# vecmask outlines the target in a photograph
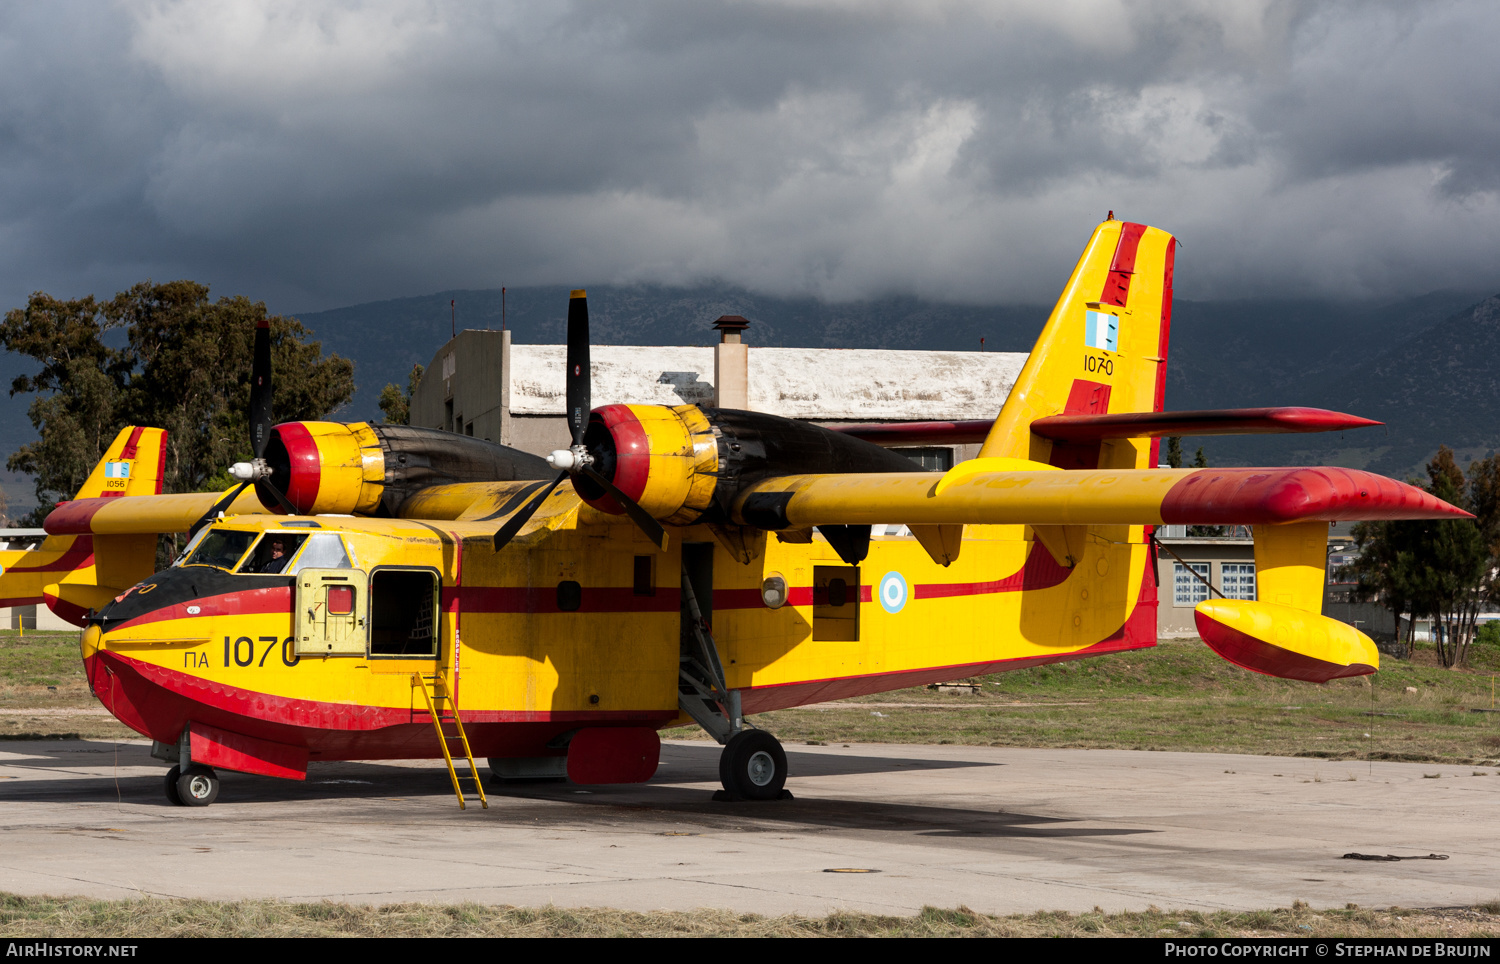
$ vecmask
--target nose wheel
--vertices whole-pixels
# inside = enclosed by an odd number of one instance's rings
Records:
[[[168,800],[174,805],[180,806],[201,807],[211,804],[216,798],[219,791],[220,781],[215,771],[207,766],[194,764],[184,770],[174,765],[167,773],[165,780],[165,793]]]
[[[787,772],[787,762],[783,748],[775,737],[763,730],[746,730],[737,733],[722,749],[719,767],[721,781],[729,798],[743,800],[773,800],[791,796],[784,789]]]

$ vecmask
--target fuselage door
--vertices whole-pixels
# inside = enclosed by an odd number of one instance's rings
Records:
[[[367,646],[368,576],[363,570],[345,568],[333,569],[304,568],[296,574],[296,652],[298,656],[335,655],[365,655]]]

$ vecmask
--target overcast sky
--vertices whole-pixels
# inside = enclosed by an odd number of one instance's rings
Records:
[[[1177,291],[1187,298],[1293,295],[1388,296],[1452,287],[1500,290],[1500,3],[1170,2],[829,2],[361,3],[50,3],[0,6],[0,301],[9,308],[39,288],[60,296],[113,292],[141,279],[193,278],[289,312],[464,287],[722,279],[773,295],[808,294],[838,300],[897,292],[968,302],[1052,301],[1094,224],[1108,211],[1172,231],[1182,240]]]

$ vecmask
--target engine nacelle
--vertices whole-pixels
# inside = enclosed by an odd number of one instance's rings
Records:
[[[910,472],[916,468],[907,457],[853,437],[804,422],[761,413],[722,409],[701,409],[696,406],[608,405],[592,411],[583,444],[595,459],[594,468],[659,521],[676,525],[729,521],[729,505],[744,486],[768,476],[844,472]],[[623,514],[623,509],[587,476],[576,475],[573,480],[576,491],[588,504],[606,513]]]
[[[408,497],[421,489],[446,483],[546,479],[554,474],[546,462],[536,456],[480,439],[437,430],[406,426],[304,421],[275,425],[264,456],[271,469],[271,481],[299,512],[393,516]],[[262,485],[257,485],[257,495],[266,508],[274,511],[278,503]]]
[[[601,407],[592,411],[583,442],[595,459],[594,470],[604,476],[658,520],[675,524],[687,524],[699,519],[712,504],[719,461],[716,436],[702,409],[691,405],[675,407],[618,404]],[[574,477],[575,488],[586,503],[605,512],[622,515],[624,510],[600,487],[582,475]]]

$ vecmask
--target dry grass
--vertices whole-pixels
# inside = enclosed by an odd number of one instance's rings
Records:
[[[400,904],[372,907],[330,903],[299,904],[263,900],[235,902],[153,899],[117,901],[0,895],[0,935],[8,938],[271,937],[397,936],[410,937],[607,937],[632,936],[859,937],[1409,937],[1492,938],[1500,935],[1500,905],[1434,910],[1369,910],[1356,907],[1317,911],[1300,902],[1287,909],[1242,913],[1149,911],[1117,914],[1044,912],[1027,915],[990,916],[961,907],[949,910],[928,907],[914,917],[841,913],[820,917],[790,916],[770,917],[709,909],[681,912],[640,913],[603,909],[523,909],[505,906]]]

